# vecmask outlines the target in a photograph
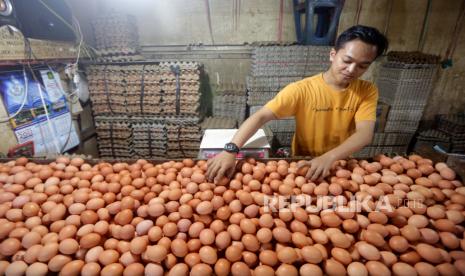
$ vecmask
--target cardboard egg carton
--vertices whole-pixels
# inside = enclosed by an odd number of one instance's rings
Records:
[[[96,48],[101,55],[132,54],[139,52],[139,42],[136,17],[125,14],[112,12],[101,15],[92,22],[92,26],[94,31],[96,46]]]

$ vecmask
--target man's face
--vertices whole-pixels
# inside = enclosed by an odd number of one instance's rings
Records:
[[[376,46],[368,44],[360,40],[351,40],[353,41],[346,42],[343,47],[336,52],[336,49],[331,50],[330,55],[331,66],[330,70],[338,83],[345,85],[358,78],[367,70],[370,65],[376,58],[377,50]]]

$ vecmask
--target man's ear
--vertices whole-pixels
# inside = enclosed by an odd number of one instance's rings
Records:
[[[335,48],[332,48],[330,52],[330,60],[332,63],[337,52]]]

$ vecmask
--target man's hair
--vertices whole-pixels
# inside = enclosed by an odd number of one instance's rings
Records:
[[[388,46],[388,41],[386,37],[382,34],[375,28],[361,25],[355,25],[346,30],[338,36],[335,46],[336,51],[344,47],[345,43],[354,40],[358,39],[368,44],[373,45],[377,47],[377,58],[381,55],[387,50]]]

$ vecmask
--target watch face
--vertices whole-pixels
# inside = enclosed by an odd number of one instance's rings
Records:
[[[231,152],[237,153],[239,152],[239,148],[233,143],[227,143],[224,148],[226,151]]]

